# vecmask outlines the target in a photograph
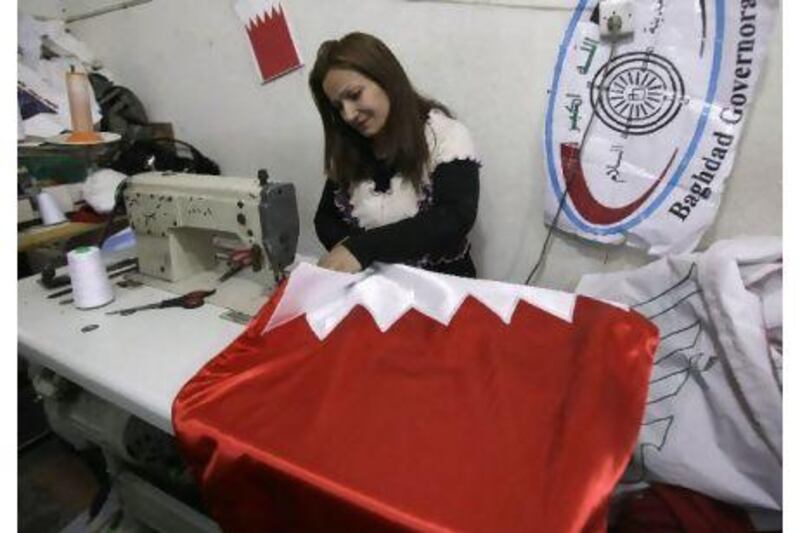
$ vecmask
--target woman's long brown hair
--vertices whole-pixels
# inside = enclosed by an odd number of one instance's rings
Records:
[[[329,101],[322,87],[325,76],[333,68],[354,70],[375,82],[386,92],[390,103],[390,110],[382,134],[386,138],[385,151],[382,155],[391,167],[411,181],[415,187],[419,187],[428,161],[429,153],[424,131],[424,126],[430,109],[438,109],[451,116],[446,107],[417,93],[396,57],[382,41],[369,34],[353,32],[338,40],[325,41],[320,47],[309,80],[311,91],[322,120],[325,137],[324,167],[326,175],[342,187],[370,178],[375,160],[369,139],[364,137],[342,120],[338,110]]]

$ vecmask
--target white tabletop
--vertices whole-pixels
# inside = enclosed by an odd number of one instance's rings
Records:
[[[49,368],[69,380],[167,432],[172,433],[171,412],[172,403],[180,388],[207,362],[218,354],[243,331],[244,326],[219,317],[227,309],[209,304],[196,309],[169,308],[143,311],[127,316],[105,315],[112,310],[156,302],[175,295],[152,287],[122,288],[114,284],[115,300],[102,308],[91,310],[78,310],[73,304],[59,305],[68,296],[48,300],[47,295],[56,291],[44,289],[35,276],[18,281],[18,339],[20,355]],[[100,327],[83,333],[82,328],[94,324]]]

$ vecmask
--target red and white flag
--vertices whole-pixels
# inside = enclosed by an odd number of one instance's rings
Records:
[[[659,338],[656,328],[637,313],[596,300],[559,292],[489,281],[463,279],[397,265],[376,265],[369,271],[351,276],[301,264],[235,341],[186,383],[173,404],[173,422],[180,449],[198,482],[212,516],[226,532],[275,531],[522,531],[605,532],[609,495],[628,464],[642,420],[652,359]]]
[[[302,66],[302,61],[298,50],[295,44],[287,19],[285,9],[280,1],[262,0],[237,0],[234,7],[245,26],[257,68],[263,83],[267,82]]]

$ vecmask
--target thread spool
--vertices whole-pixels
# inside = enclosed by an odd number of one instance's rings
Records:
[[[100,307],[112,301],[114,297],[113,290],[110,282],[98,248],[94,246],[84,246],[68,252],[67,256],[68,270],[71,281],[74,303],[78,309],[90,309]]]
[[[44,191],[37,194],[36,199],[39,213],[44,225],[54,225],[66,221],[66,217],[60,208],[55,198],[49,193]]]
[[[87,143],[100,142],[102,139],[100,135],[93,131],[93,124],[91,112],[91,93],[89,89],[89,82],[88,77],[85,73],[75,72],[74,70],[66,73],[66,81],[72,128],[72,132],[66,142],[75,143]]]

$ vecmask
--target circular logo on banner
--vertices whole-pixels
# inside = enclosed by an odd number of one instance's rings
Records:
[[[598,69],[590,85],[590,102],[599,119],[608,127],[617,132],[628,135],[646,135],[656,132],[668,125],[678,115],[685,97],[685,86],[679,71],[668,59],[651,51],[638,51],[619,55]]]
[[[560,46],[550,88],[544,131],[545,165],[551,194],[546,195],[544,216],[547,223],[596,241],[624,243],[654,249],[671,239],[670,243],[689,243],[685,235],[696,231],[695,225],[681,223],[697,205],[704,216],[713,209],[710,184],[698,182],[701,170],[705,169],[709,142],[726,149],[732,144],[730,129],[718,117],[727,104],[716,99],[723,78],[734,74],[724,70],[727,46],[739,50],[725,31],[727,0],[702,0],[698,2],[632,2],[635,12],[634,34],[616,46],[603,36],[599,0],[578,0]],[[707,165],[722,165],[716,159]]]

